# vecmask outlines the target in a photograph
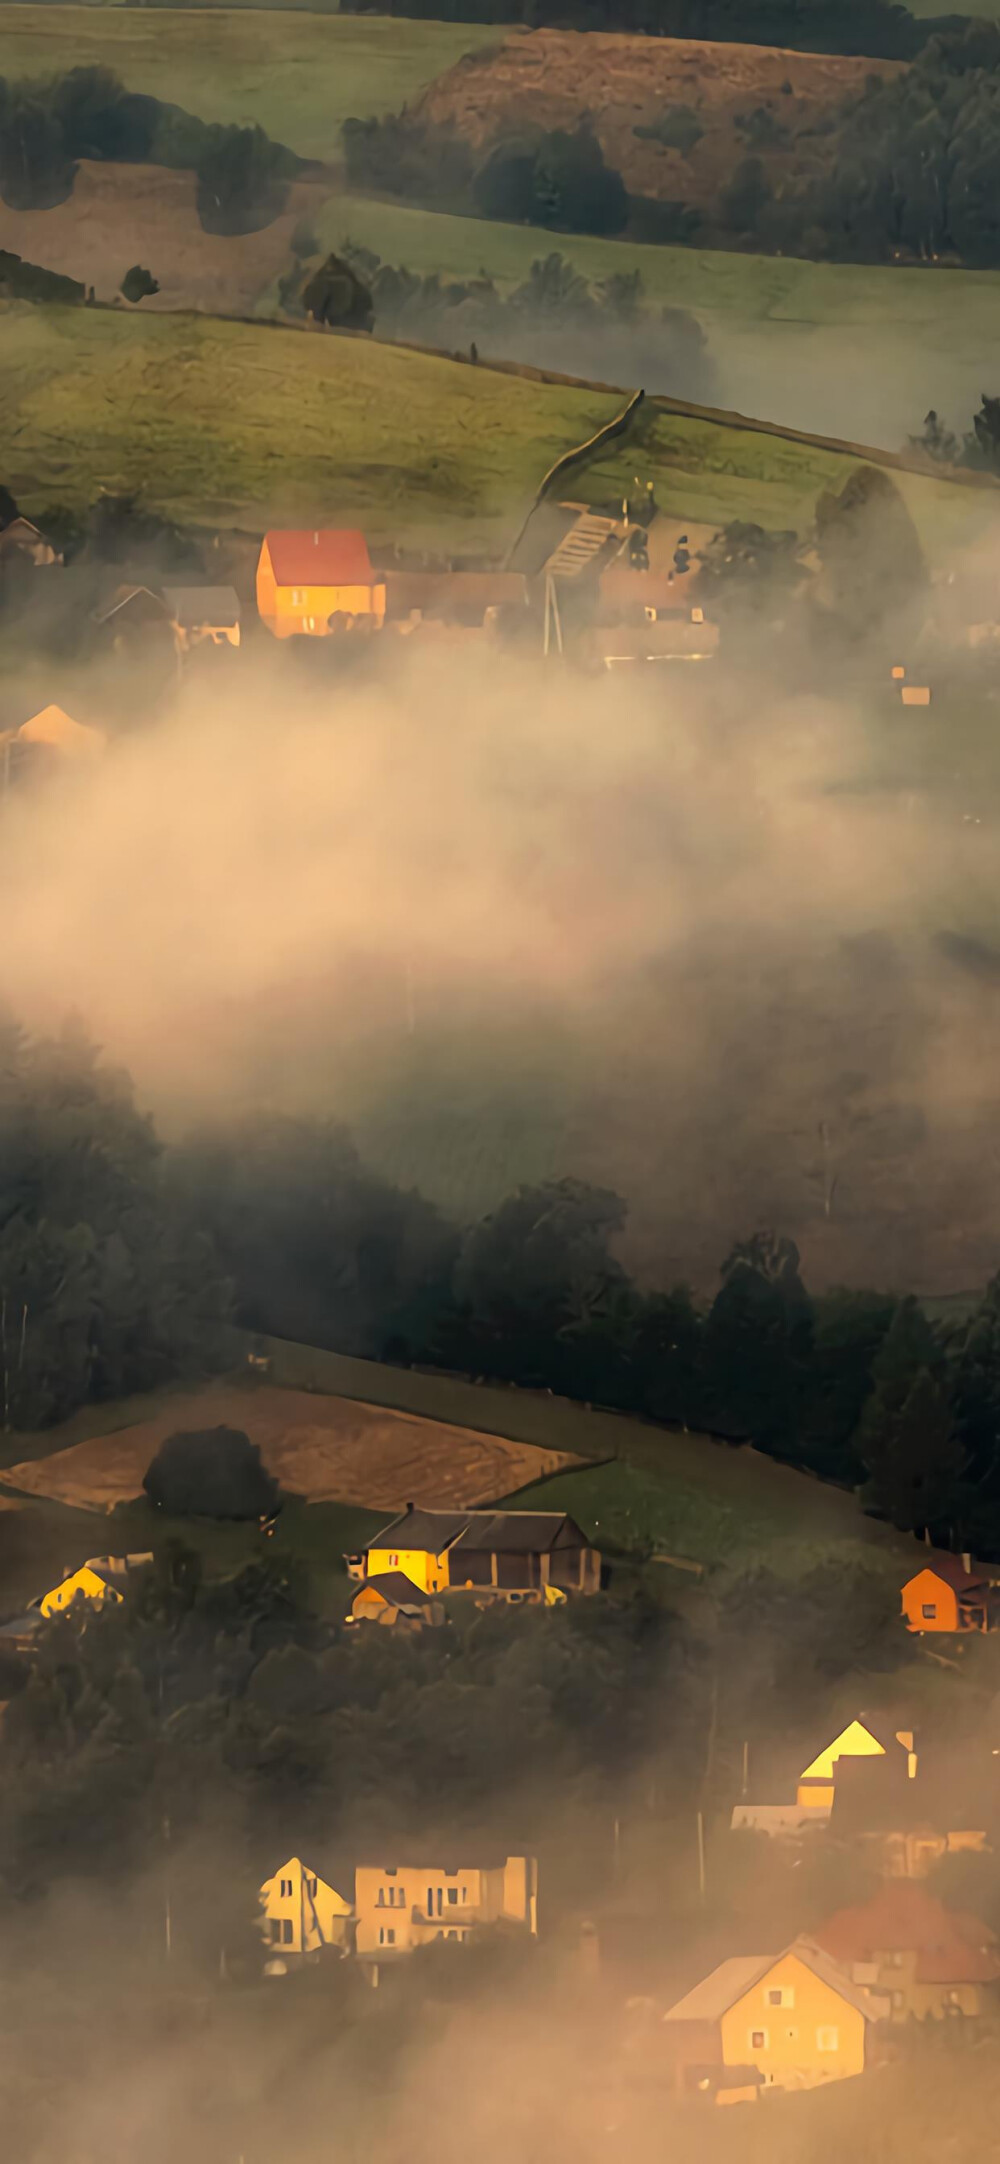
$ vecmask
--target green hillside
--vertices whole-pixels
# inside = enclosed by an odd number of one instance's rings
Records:
[[[496,31],[470,25],[283,11],[273,18],[265,9],[239,11],[11,4],[0,7],[0,76],[48,75],[79,65],[105,64],[113,68],[129,88],[177,104],[209,121],[256,122],[304,156],[325,160],[339,155],[340,127],[344,117],[395,110],[468,51],[497,37]]]
[[[139,491],[144,500],[179,520],[260,529],[268,523],[360,520],[375,541],[402,536],[421,544],[501,550],[548,466],[617,411],[616,397],[531,383],[362,340],[194,316],[126,317],[113,311],[43,309],[15,303],[0,309],[0,469],[20,497],[37,507],[55,498],[73,508],[93,501],[101,487]]]

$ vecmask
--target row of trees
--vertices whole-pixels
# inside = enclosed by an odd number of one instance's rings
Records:
[[[428,19],[619,32],[657,36],[774,45],[799,50],[903,59],[914,57],[937,25],[918,20],[893,0],[383,0],[342,0],[343,13],[379,12]]]
[[[710,399],[715,369],[700,322],[686,309],[651,306],[639,271],[612,272],[593,282],[558,250],[536,259],[521,284],[504,294],[485,272],[468,279],[450,279],[383,262],[375,252],[345,237],[338,253],[316,264],[320,249],[315,235],[299,234],[300,253],[280,286],[282,305],[289,314],[310,313],[334,327],[375,328],[377,334],[468,352],[472,347],[492,358],[515,358],[528,365],[626,380],[639,374],[649,387]]]
[[[63,202],[72,194],[79,161],[147,162],[196,171],[198,216],[207,231],[226,234],[255,231],[271,222],[285,205],[288,183],[302,163],[290,150],[271,141],[260,127],[211,125],[151,96],[129,92],[109,67],[88,65],[42,81],[13,82],[0,78],[0,198],[15,210],[45,209]]]
[[[112,1398],[227,1361],[230,1305],[244,1326],[351,1352],[440,1365],[747,1439],[776,1456],[863,1491],[873,1506],[904,1527],[1000,1552],[1000,1279],[958,1333],[934,1331],[917,1302],[864,1291],[808,1295],[793,1242],[762,1233],[733,1249],[707,1312],[684,1287],[648,1292],[634,1284],[616,1254],[628,1211],[619,1195],[571,1179],[522,1188],[486,1218],[460,1230],[416,1192],[404,1192],[364,1168],[347,1134],[333,1122],[259,1116],[164,1151],[122,1077],[103,1065],[80,1033],[31,1042],[7,1022],[0,1043],[0,1391],[5,1427],[42,1425],[89,1399]]]
[[[621,174],[608,166],[589,117],[584,116],[572,131],[526,127],[516,135],[501,135],[477,152],[452,128],[431,124],[405,112],[380,119],[349,119],[344,123],[343,140],[348,177],[353,187],[377,189],[459,211],[474,211],[486,217],[563,231],[611,235],[622,233],[629,219],[629,200]]]
[[[455,131],[408,114],[345,123],[343,146],[352,183],[491,218],[573,232],[619,234],[627,227],[642,240],[740,243],[773,252],[857,260],[950,259],[989,267],[1000,261],[1000,27],[956,18],[924,44],[912,66],[888,79],[871,76],[864,89],[810,130],[808,179],[789,178],[767,155],[788,145],[788,131],[765,106],[743,115],[738,125],[746,151],[714,192],[709,208],[673,201],[629,197],[622,175],[608,166],[588,115],[572,130],[512,129],[476,150]],[[702,131],[696,113],[678,106],[636,131],[689,151]]]

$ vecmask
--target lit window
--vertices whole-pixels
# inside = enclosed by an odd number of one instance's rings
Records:
[[[768,2049],[768,2032],[764,2029],[754,2029],[749,2032],[750,2049],[756,2051]]]
[[[818,2027],[816,2035],[817,2050],[822,2053],[836,2053],[839,2048],[839,2030],[836,2026]]]
[[[457,1905],[459,1896],[457,1888],[448,1888],[447,1895],[449,1905]]]

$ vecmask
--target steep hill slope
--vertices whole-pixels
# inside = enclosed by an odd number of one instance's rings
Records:
[[[545,30],[510,35],[501,45],[465,56],[427,89],[412,108],[418,118],[452,127],[477,147],[499,131],[512,132],[526,123],[567,129],[589,115],[607,157],[634,194],[706,206],[735,163],[753,149],[778,178],[802,175],[818,164],[824,117],[872,75],[898,73],[898,64],[837,56],[805,55],[775,48]],[[686,153],[651,135],[678,106],[689,110],[702,132]],[[763,112],[770,117],[755,123],[751,116]]]

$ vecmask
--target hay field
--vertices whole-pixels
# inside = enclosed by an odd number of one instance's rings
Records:
[[[496,40],[496,31],[470,25],[289,11],[103,7],[7,4],[0,7],[0,75],[12,77],[50,75],[78,65],[111,66],[129,88],[181,106],[208,121],[240,123],[256,121],[303,156],[325,161],[338,157],[342,120],[398,109],[467,52]]]
[[[201,1429],[224,1424],[244,1430],[259,1447],[264,1461],[286,1492],[312,1503],[335,1502],[388,1513],[401,1509],[409,1499],[427,1507],[464,1507],[496,1501],[517,1488],[577,1462],[571,1455],[368,1404],[287,1389],[221,1386],[178,1396],[128,1427],[12,1464],[2,1474],[6,1488],[78,1510],[109,1512],[142,1496],[142,1479],[162,1439],[177,1429]]]
[[[356,339],[193,316],[155,317],[11,304],[0,308],[0,469],[28,509],[56,500],[78,508],[93,501],[100,488],[137,490],[145,502],[182,521],[262,530],[267,524],[364,524],[374,544],[402,537],[422,546],[496,550],[509,538],[542,475],[557,456],[587,437],[619,408],[615,396],[538,385]]]

